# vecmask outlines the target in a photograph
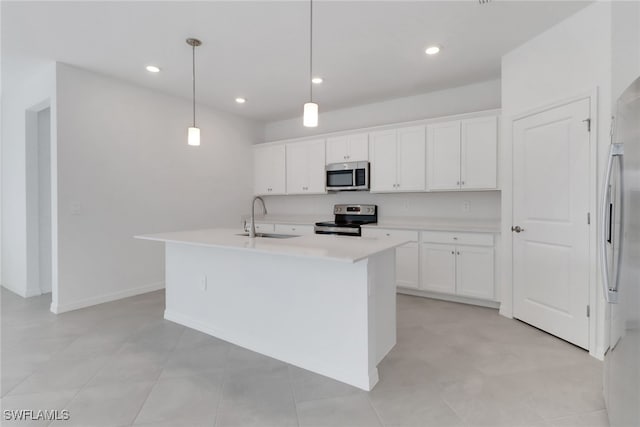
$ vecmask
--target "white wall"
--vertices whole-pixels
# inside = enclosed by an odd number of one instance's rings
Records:
[[[500,191],[487,191],[485,192],[445,192],[390,194],[378,194],[366,192],[345,192],[323,195],[301,196],[264,196],[269,214],[280,215],[292,214],[303,215],[317,215],[318,219],[332,218],[333,204],[350,203],[377,204],[379,209],[379,221],[392,217],[471,218],[494,219],[499,218],[500,212]],[[470,209],[467,213],[463,209],[464,202],[469,202]]]
[[[606,154],[610,121],[611,91],[610,72],[611,54],[610,40],[611,28],[611,4],[607,2],[598,2],[587,7],[504,56],[502,63],[502,156],[500,164],[502,181],[502,229],[504,250],[502,269],[502,299],[501,314],[512,315],[512,270],[510,228],[512,224],[512,162],[511,131],[513,118],[524,113],[573,97],[588,94],[597,89],[597,118],[593,132],[598,145],[598,158],[602,160]],[[604,350],[604,306],[601,293],[592,283],[591,297],[597,306],[597,323],[592,323],[592,334],[596,339],[596,347],[591,353],[601,356]],[[595,258],[592,258],[592,275],[596,277]],[[602,167],[601,161],[595,167],[600,175]],[[595,243],[590,253],[595,257]],[[590,184],[597,186],[595,180]]]
[[[612,41],[611,62],[612,71],[611,96],[612,102],[615,102],[622,93],[636,78],[640,77],[640,1],[614,1],[612,5],[611,43]]]
[[[51,118],[55,119],[55,67],[53,63],[18,63],[2,58],[2,147],[1,182],[2,212],[1,255],[2,273],[1,282],[3,286],[23,296],[29,296],[41,294],[36,280],[30,280],[33,275],[28,273],[27,260],[27,229],[26,156],[27,152],[26,139],[26,121],[28,110],[37,111],[52,103]],[[52,145],[55,140],[55,134],[51,134]]]
[[[465,86],[412,96],[394,99],[326,112],[322,112],[322,105],[320,105],[319,126],[315,128],[306,128],[302,126],[302,115],[291,119],[268,123],[265,127],[265,141],[273,141],[351,129],[375,126],[478,111],[500,108],[500,80],[492,80]]]
[[[72,67],[60,64],[57,71],[58,113],[58,240],[59,259],[58,298],[53,301],[52,309],[58,312],[139,293],[162,286],[164,279],[163,245],[133,239],[134,235],[154,232],[222,226],[239,226],[240,215],[247,211],[252,193],[252,175],[246,171],[251,157],[251,147],[262,135],[263,127],[250,121],[198,106],[197,121],[202,133],[202,146],[193,148],[186,144],[186,131],[191,119],[190,101],[165,95]]]
[[[269,141],[294,138],[316,134],[341,131],[408,121],[440,117],[477,111],[500,108],[500,80],[492,80],[466,86],[360,106],[328,112],[320,115],[318,128],[310,129],[302,127],[301,118],[269,123],[265,126],[265,140]],[[269,213],[278,214],[308,214],[331,217],[333,204],[338,203],[371,203],[379,205],[379,218],[403,216],[474,218],[500,218],[500,192],[496,191],[487,192],[452,192],[432,193],[376,194],[365,192],[346,192],[335,194],[312,196],[269,196],[266,200]],[[465,201],[469,201],[471,209],[465,213],[462,208]]]

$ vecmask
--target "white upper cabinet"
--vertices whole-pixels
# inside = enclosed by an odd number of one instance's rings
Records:
[[[387,192],[396,191],[397,175],[397,145],[396,141],[397,135],[395,130],[374,132],[369,135],[370,173],[370,191]]]
[[[285,145],[271,145],[259,146],[254,146],[254,193],[257,195],[273,195],[286,193],[285,154]]]
[[[325,140],[313,140],[303,142],[286,144],[286,172],[287,194],[311,194],[326,193],[325,178]]]
[[[497,117],[491,116],[436,124],[427,126],[427,168],[428,172],[427,185],[427,190],[464,190],[497,189]]]
[[[497,117],[493,116],[462,121],[461,150],[461,188],[466,189],[497,189]]]
[[[425,135],[425,126],[418,126],[416,127],[402,128],[397,130],[397,140],[398,148],[397,153],[398,160],[397,171],[398,177],[398,186],[396,189],[400,191],[425,191],[425,154],[426,150]]]
[[[369,151],[371,163],[371,192],[420,191],[425,191],[425,126],[417,126],[376,132],[369,134]]]
[[[429,190],[444,190],[459,189],[460,185],[460,137],[461,121],[453,121],[451,122],[440,123],[427,126],[427,167],[428,173],[427,186]]]
[[[328,138],[326,142],[326,164],[336,163],[360,161],[369,161],[368,138],[368,133],[362,133],[360,134],[347,135]]]

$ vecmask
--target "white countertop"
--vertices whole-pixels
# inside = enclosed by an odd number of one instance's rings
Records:
[[[424,217],[386,217],[380,219],[378,223],[365,225],[363,227],[387,229],[426,230],[437,231],[470,232],[477,232],[500,233],[500,219],[494,219],[430,218]],[[313,225],[317,222],[324,221],[334,221],[332,216],[288,215],[267,215],[265,216],[256,217],[256,223],[288,224],[295,225]]]
[[[333,260],[343,262],[353,263],[363,260],[376,254],[401,245],[408,242],[404,239],[392,238],[374,238],[326,235],[314,235],[300,236],[282,239],[260,237],[251,239],[247,236],[241,235],[241,230],[233,229],[203,229],[142,235],[135,236],[135,238],[140,239],[200,246],[241,250],[271,254]]]

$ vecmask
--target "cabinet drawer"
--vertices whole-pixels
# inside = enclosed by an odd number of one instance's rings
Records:
[[[311,225],[295,225],[279,224],[275,224],[275,233],[279,234],[298,235],[309,235],[314,234],[314,227]]]
[[[269,233],[273,233],[274,231],[274,224],[264,223],[260,223],[256,222],[255,227],[256,232]],[[250,221],[248,224],[249,224],[250,227]]]
[[[391,237],[405,239],[411,241],[418,242],[418,232],[410,230],[383,229],[375,229],[363,227],[362,230],[362,236],[367,237],[381,238],[386,237]]]
[[[421,238],[422,242],[449,244],[458,244],[484,246],[494,246],[494,235],[487,233],[462,233],[446,232],[422,231]]]

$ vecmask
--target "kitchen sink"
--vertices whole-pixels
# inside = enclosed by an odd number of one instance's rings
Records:
[[[255,237],[258,238],[265,238],[284,239],[298,237],[300,236],[292,235],[281,234],[271,233],[256,233]],[[249,237],[249,233],[243,233],[239,234],[235,234],[239,236]]]

